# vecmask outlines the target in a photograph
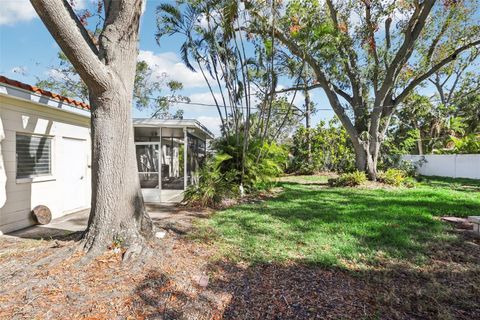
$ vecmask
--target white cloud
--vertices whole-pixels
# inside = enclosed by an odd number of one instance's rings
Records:
[[[221,136],[220,129],[221,121],[219,117],[217,116],[200,116],[196,119],[200,122],[206,127],[217,137]]]
[[[206,85],[201,74],[189,70],[186,66],[174,52],[169,52],[156,54],[151,51],[145,51],[141,50],[139,53],[138,60],[145,61],[154,72],[154,77],[162,77],[166,73],[169,79],[183,82],[184,88],[205,87]]]
[[[31,5],[29,0],[3,0],[0,9],[0,25],[12,25],[18,22],[25,21],[29,21],[35,18],[37,15],[35,11]]]
[[[53,79],[58,81],[65,80],[66,78],[66,77],[63,73],[56,69],[52,68],[45,72],[48,76],[53,78]]]
[[[37,14],[31,4],[29,0],[1,0],[0,13],[0,25],[12,25],[19,22],[23,22],[32,20],[36,18]],[[87,6],[86,0],[74,0],[74,9],[85,9]]]

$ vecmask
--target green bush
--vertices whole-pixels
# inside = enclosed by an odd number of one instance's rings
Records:
[[[407,175],[405,171],[399,169],[391,168],[384,171],[386,172],[381,172],[378,177],[379,181],[389,185],[398,186],[396,187],[403,185],[405,181],[405,179]]]
[[[240,187],[242,185],[245,194],[253,193],[260,190],[264,190],[270,188],[273,184],[273,178],[278,176],[283,173],[286,165],[287,153],[285,149],[274,143],[270,143],[257,138],[250,138],[244,161],[244,171],[242,167],[243,146],[242,137],[229,136],[216,139],[213,143],[213,147],[217,154],[208,158],[205,164],[199,173],[199,180],[197,184],[189,186],[184,194],[184,200],[189,205],[207,207],[216,207],[223,199],[230,198],[237,198],[241,194]]]
[[[363,184],[367,181],[367,177],[365,173],[365,172],[357,171],[359,170],[349,173],[345,173],[341,175],[336,179],[333,179],[329,180],[329,184],[333,186],[350,186],[348,187],[358,186]]]
[[[213,149],[220,153],[229,155],[231,157],[220,164],[220,170],[223,174],[229,172],[232,179],[232,183],[238,186],[243,182],[243,186],[246,193],[254,192],[260,189],[264,189],[270,185],[272,178],[276,177],[283,173],[286,167],[287,159],[287,150],[273,142],[270,143],[259,138],[251,137],[248,142],[247,150],[244,161],[245,165],[242,179],[243,136],[232,136],[218,138],[212,144]]]
[[[291,156],[287,171],[291,173],[302,174],[312,174],[323,171],[348,172],[355,168],[355,156],[352,144],[344,128],[338,122],[338,120],[331,120],[328,124],[324,121],[320,122],[317,127],[308,129],[301,127],[293,134],[290,150]],[[308,138],[310,138],[311,152],[310,159],[308,155]]]
[[[235,189],[232,180],[231,173],[221,173],[221,164],[231,159],[231,156],[224,154],[217,154],[208,158],[207,159],[203,167],[200,168],[199,173],[199,180],[197,184],[189,185],[184,193],[184,201],[189,205],[205,207],[215,207],[225,197],[231,196],[235,194]]]

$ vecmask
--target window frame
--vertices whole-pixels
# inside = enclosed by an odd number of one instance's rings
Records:
[[[55,136],[46,134],[27,132],[16,131],[15,134],[15,175],[16,183],[27,183],[47,181],[55,180],[55,151],[54,153],[55,147]],[[27,177],[18,177],[18,164],[17,141],[17,136],[28,136],[45,137],[50,139],[50,168],[49,173],[41,174],[37,174],[31,175]]]

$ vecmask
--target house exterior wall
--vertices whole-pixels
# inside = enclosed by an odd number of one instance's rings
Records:
[[[3,167],[0,160],[0,178],[6,175],[6,183],[0,183],[0,200],[4,199],[4,203],[0,202],[0,232],[5,233],[27,227],[34,224],[30,211],[36,206],[42,204],[50,208],[53,218],[59,217],[73,211],[65,201],[67,193],[82,194],[81,206],[78,210],[88,208],[90,204],[91,193],[90,186],[91,177],[90,166],[90,120],[86,116],[55,109],[6,95],[0,95],[0,119],[2,123],[0,137],[3,133],[4,138],[1,142],[0,154],[3,159]],[[48,176],[20,179],[16,178],[16,133],[37,134],[52,136],[51,156],[52,174]],[[63,152],[65,145],[69,139],[85,142],[80,144],[85,158],[80,161],[71,161],[72,167],[81,162],[85,168],[80,168],[81,172],[85,172],[82,184],[77,186],[80,190],[72,190],[65,179],[63,174],[69,155]]]

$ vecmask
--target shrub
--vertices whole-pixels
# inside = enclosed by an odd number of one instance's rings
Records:
[[[388,169],[384,172],[380,173],[378,179],[379,181],[389,185],[398,186],[396,187],[403,185],[405,181],[405,179],[407,175],[403,170],[391,168],[389,169]]]
[[[290,149],[291,158],[288,168],[288,172],[299,174],[312,174],[324,171],[349,172],[355,168],[355,156],[352,144],[344,128],[338,124],[338,120],[331,120],[328,124],[324,121],[320,122],[317,127],[308,129],[301,127],[296,131],[292,137],[292,143]],[[308,138],[310,138],[311,152],[309,160],[308,151]]]
[[[337,186],[351,186],[349,187],[358,186],[363,184],[367,181],[367,177],[365,173],[365,172],[357,171],[359,170],[349,173],[345,173],[339,176],[339,178],[329,180],[330,185]]]
[[[416,185],[417,184],[417,180],[415,178],[411,177],[406,177],[403,183],[404,186],[408,188],[414,188]]]
[[[199,180],[197,184],[189,186],[184,194],[185,202],[189,205],[208,207],[215,207],[225,198],[236,198],[245,193],[254,193],[259,190],[264,190],[270,188],[273,183],[273,178],[278,176],[284,172],[287,155],[286,150],[282,147],[274,143],[270,143],[257,138],[250,138],[248,145],[248,150],[245,154],[245,165],[242,171],[243,144],[242,137],[229,136],[216,139],[213,143],[213,147],[217,152],[217,154],[208,158],[204,166],[199,173]],[[241,184],[243,188],[242,193],[240,189]]]
[[[243,176],[243,186],[246,193],[254,192],[259,189],[264,189],[274,177],[279,176],[285,169],[287,161],[287,152],[283,147],[278,145],[273,142],[266,142],[259,138],[251,137],[248,142],[247,150],[244,161],[245,165]],[[231,156],[226,160],[220,164],[220,170],[223,174],[229,172],[233,183],[239,186],[242,180],[243,137],[230,136],[218,138],[212,144],[213,149],[220,153]]]
[[[189,205],[205,207],[215,207],[225,197],[235,194],[235,190],[231,173],[221,173],[221,164],[223,163],[231,158],[231,156],[224,154],[217,154],[207,159],[203,167],[200,168],[199,173],[199,183],[188,186],[184,193],[184,201]]]

